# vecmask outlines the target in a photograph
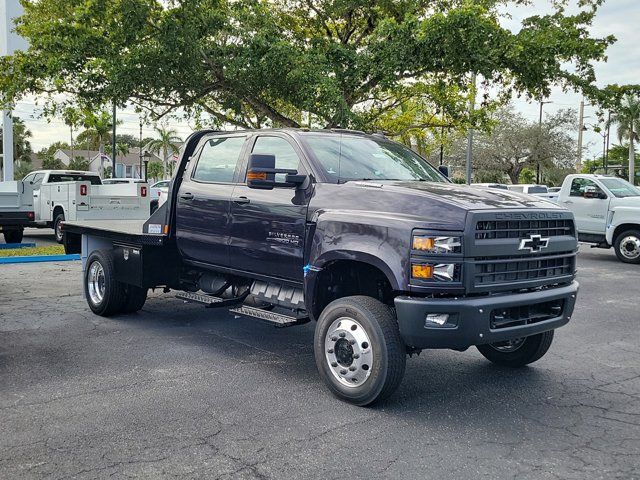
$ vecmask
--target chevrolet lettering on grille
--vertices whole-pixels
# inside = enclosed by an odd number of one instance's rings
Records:
[[[529,234],[529,237],[521,240],[519,246],[519,250],[528,250],[534,253],[540,252],[544,248],[548,247],[549,240],[548,236],[543,238],[540,234]]]

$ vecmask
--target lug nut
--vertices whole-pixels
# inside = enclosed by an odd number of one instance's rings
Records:
[[[337,337],[333,336],[332,338],[331,336],[331,341],[335,342],[339,339]]]
[[[355,371],[357,368],[354,366],[350,366],[349,369],[351,371]]]
[[[344,332],[340,332],[339,335],[342,339],[343,338],[346,336],[346,333]]]
[[[340,369],[340,373],[341,375],[345,375],[347,374],[347,370],[343,370],[345,369],[341,370]]]
[[[334,350],[333,349],[329,349],[328,352],[329,354],[333,354],[334,352]]]
[[[356,342],[356,341],[352,339],[352,340],[349,341],[350,345],[354,345]]]
[[[360,355],[358,354],[354,354],[353,357],[355,359],[359,359],[360,357]]]
[[[331,364],[332,368],[333,366],[334,368],[338,366],[339,365],[335,362],[332,362]]]

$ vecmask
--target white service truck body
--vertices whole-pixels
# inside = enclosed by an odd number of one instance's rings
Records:
[[[590,174],[574,174],[566,177],[559,193],[558,203],[573,212],[580,241],[604,248],[614,247],[616,254],[620,260],[626,263],[640,263],[640,189],[623,179],[611,176]]]
[[[7,181],[5,182],[0,182],[0,231],[4,235],[6,243],[20,243],[22,240],[24,226],[34,220],[33,197],[32,186],[28,183],[20,181]]]
[[[56,240],[62,242],[61,222],[65,220],[143,220],[148,218],[150,214],[149,187],[147,183],[133,183],[102,185],[99,176],[90,172],[62,171],[51,170],[34,172],[24,178],[27,180],[33,175],[30,181],[33,186],[33,208],[35,213],[34,226],[55,228]]]

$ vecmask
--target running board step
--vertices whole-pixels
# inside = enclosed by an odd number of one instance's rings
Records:
[[[296,317],[273,312],[254,307],[244,305],[237,308],[229,309],[230,312],[251,317],[256,318],[281,328],[307,323],[310,319],[307,317]]]
[[[220,308],[237,305],[243,302],[246,298],[248,292],[238,297],[224,299],[209,295],[190,292],[181,292],[176,295],[176,297],[185,301],[193,302],[203,304],[207,308]]]

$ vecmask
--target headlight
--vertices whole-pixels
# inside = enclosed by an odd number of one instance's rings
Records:
[[[446,263],[412,263],[411,270],[412,277],[417,279],[437,281],[438,282],[460,282],[460,264]]]
[[[439,254],[446,253],[453,253],[457,254],[461,253],[462,245],[462,239],[458,236],[442,236],[420,235],[414,235],[412,241],[412,249],[428,253],[435,253]]]

